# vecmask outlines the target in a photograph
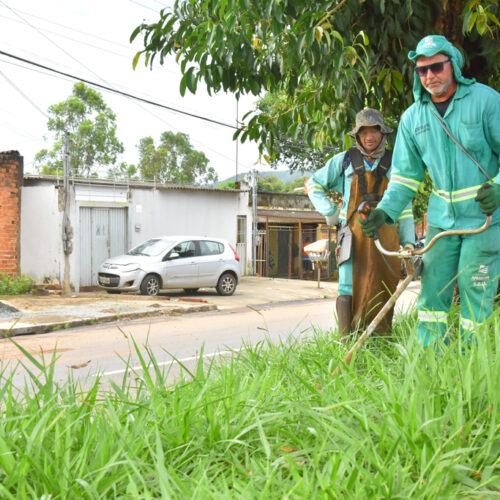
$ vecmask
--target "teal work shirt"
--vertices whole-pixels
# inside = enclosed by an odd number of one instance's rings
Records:
[[[332,157],[324,167],[315,172],[307,182],[307,189],[309,197],[316,210],[325,216],[333,215],[338,211],[338,207],[328,198],[327,193],[330,191],[336,191],[341,193],[343,201],[339,216],[339,220],[344,223],[347,221],[347,209],[349,201],[354,170],[351,163],[343,173],[343,160],[346,152],[342,152]],[[405,245],[409,243],[414,244],[415,238],[414,221],[410,203],[397,219],[399,224],[398,229],[401,244]],[[381,160],[377,159],[372,165],[364,158],[365,171],[370,171],[376,168]],[[386,175],[391,179],[391,168]]]
[[[427,171],[432,182],[432,186],[427,215],[427,225],[442,229],[470,229],[479,227],[486,221],[478,203],[474,201],[478,190],[488,179],[446,133],[431,111],[431,107],[438,113],[428,93],[424,92],[421,98],[405,111],[400,122],[392,162],[392,175],[390,183],[378,207],[384,210],[394,222],[415,194]],[[442,120],[455,138],[475,159],[496,183],[500,182],[499,170],[500,138],[500,94],[490,87],[476,83],[470,85],[458,84],[457,90]],[[493,224],[500,222],[500,209],[493,213]]]

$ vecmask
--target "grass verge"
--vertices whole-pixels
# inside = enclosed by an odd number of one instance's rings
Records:
[[[208,364],[200,361],[192,374],[186,367],[176,384],[166,385],[167,374],[156,363],[151,351],[145,358],[136,345],[144,370],[137,374],[126,372],[121,384],[102,394],[99,378],[85,391],[74,379],[58,385],[53,378],[53,363],[41,361],[24,351],[26,357],[43,376],[32,375],[23,391],[13,386],[13,375],[1,381],[2,421],[0,428],[0,497],[5,499],[32,498],[54,499],[151,498],[406,498],[500,498],[500,309],[477,332],[478,344],[465,354],[456,342],[434,349],[421,349],[416,342],[416,322],[413,315],[398,318],[392,340],[371,338],[337,380],[330,375],[348,349],[335,341],[331,332],[315,332],[311,338],[299,342],[291,339],[277,346],[266,342],[246,347],[231,357]]]

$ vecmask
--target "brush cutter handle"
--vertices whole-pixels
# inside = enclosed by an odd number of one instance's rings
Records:
[[[450,230],[441,232],[434,236],[424,248],[411,250],[412,249],[404,249],[396,251],[389,251],[383,248],[379,240],[375,240],[375,244],[377,248],[382,254],[406,259],[417,255],[421,255],[426,252],[435,244],[437,240],[445,236],[477,234],[483,232],[490,226],[491,222],[492,216],[488,215],[484,224],[480,228],[467,230]]]

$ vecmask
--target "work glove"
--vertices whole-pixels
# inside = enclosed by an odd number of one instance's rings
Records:
[[[358,219],[359,222],[363,231],[368,237],[373,238],[374,235],[379,227],[383,225],[386,221],[386,213],[381,209],[376,208],[369,211],[366,221],[361,215]]]
[[[339,213],[338,209],[335,213],[327,216],[325,216],[326,224],[330,226],[333,226],[337,224],[339,219]]]
[[[495,183],[491,184],[483,184],[480,189],[479,189],[475,198],[475,201],[479,202],[482,212],[486,215],[491,215],[500,205],[500,185]]]

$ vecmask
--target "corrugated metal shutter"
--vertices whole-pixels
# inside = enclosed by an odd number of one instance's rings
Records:
[[[97,273],[99,267],[107,258],[125,253],[127,250],[127,208],[114,208],[80,207],[80,286],[93,286],[97,285]]]

